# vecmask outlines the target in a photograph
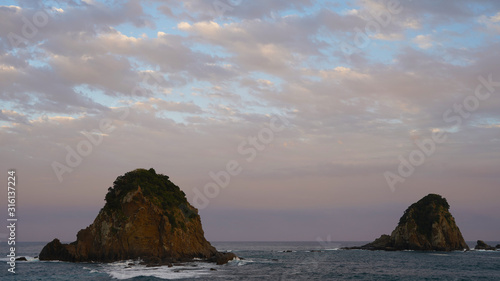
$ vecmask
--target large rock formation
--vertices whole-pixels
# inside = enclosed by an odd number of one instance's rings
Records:
[[[453,217],[449,211],[449,205],[446,199],[436,194],[429,194],[417,202],[411,205],[400,219],[398,225],[391,235],[383,235],[373,242],[360,247],[352,247],[356,249],[379,250],[431,250],[440,251],[465,250],[469,249]]]
[[[153,170],[137,169],[117,178],[112,187],[109,188],[105,198],[106,203],[90,226],[79,231],[75,242],[68,244],[61,244],[59,240],[55,239],[44,247],[39,256],[39,260],[57,260],[75,262],[97,261],[104,262],[140,258],[150,263],[158,264],[199,259],[216,262],[220,264],[235,257],[234,254],[218,252],[205,238],[200,219],[196,209],[188,203],[184,193],[164,175],[158,174]]]

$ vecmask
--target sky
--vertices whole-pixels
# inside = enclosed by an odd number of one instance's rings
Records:
[[[5,1],[0,2],[0,178],[6,188],[9,168],[16,171],[17,240],[22,241],[75,241],[77,231],[90,225],[104,203],[104,196],[116,177],[137,168],[151,168],[166,175],[185,192],[189,201],[198,209],[208,241],[369,241],[393,230],[406,208],[430,192],[445,196],[466,241],[500,239],[500,1],[486,0],[437,1],[383,0],[331,1],[293,0],[161,0],[99,1],[95,0]],[[7,189],[0,196],[3,218],[7,217]]]

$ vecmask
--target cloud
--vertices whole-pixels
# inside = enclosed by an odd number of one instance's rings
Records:
[[[313,5],[313,1],[307,0],[278,0],[270,2],[265,0],[245,1],[224,1],[198,0],[191,0],[180,2],[173,0],[161,1],[162,5],[158,8],[164,15],[182,20],[206,21],[217,20],[223,18],[234,18],[251,20],[266,17],[272,17],[283,11],[291,9],[296,9],[302,11]],[[174,12],[176,10],[181,12]]]
[[[498,12],[498,13],[492,16],[481,15],[478,20],[479,23],[483,24],[490,30],[496,33],[499,33],[500,31],[500,12]]]
[[[195,114],[200,114],[204,112],[200,107],[193,103],[186,103],[167,101],[162,99],[156,98],[151,98],[145,102],[139,102],[135,104],[135,106],[149,112],[159,112],[163,111],[180,112]]]
[[[30,122],[27,117],[27,116],[21,113],[16,112],[11,110],[0,110],[0,120],[7,121],[15,123],[29,124]]]
[[[416,44],[417,44],[419,48],[423,49],[427,49],[431,48],[434,44],[431,35],[417,35],[412,41]]]

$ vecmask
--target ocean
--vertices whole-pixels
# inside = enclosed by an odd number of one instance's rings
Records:
[[[17,256],[25,256],[28,262],[16,262],[15,274],[8,272],[7,245],[2,242],[1,253],[0,281],[17,280],[131,280],[135,281],[144,280],[500,280],[500,251],[436,252],[428,252],[408,251],[396,252],[349,250],[341,250],[340,247],[361,245],[367,242],[362,242],[331,242],[327,243],[309,242],[211,242],[220,251],[230,251],[242,258],[222,265],[200,262],[181,264],[171,267],[147,267],[132,261],[124,261],[107,264],[97,263],[87,263],[47,262],[39,261],[35,258],[46,243],[32,242],[17,243]],[[491,245],[498,245],[500,241],[485,241]],[[475,242],[469,242],[470,248],[474,247]]]

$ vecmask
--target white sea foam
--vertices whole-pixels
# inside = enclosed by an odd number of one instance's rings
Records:
[[[88,270],[89,270],[90,273],[98,273],[99,271],[95,269],[92,269],[87,267],[83,267],[83,269]]]
[[[37,258],[32,257],[28,256],[16,256],[16,258],[25,257],[27,261],[15,261],[18,262],[35,262],[40,260]],[[10,261],[10,258],[0,258],[0,262],[1,261],[7,262]]]
[[[475,250],[477,249],[471,249],[472,251],[481,252],[496,252],[499,250],[491,250],[479,249]]]
[[[102,265],[102,272],[107,273],[110,277],[122,280],[143,276],[156,277],[156,278],[167,279],[195,278],[211,274],[210,268],[218,268],[214,264],[206,263],[190,263],[183,266],[176,266],[170,267],[166,266],[152,267],[147,267],[144,265],[140,265],[136,263],[132,266],[127,266],[132,261],[124,261]]]
[[[237,259],[239,260],[234,260],[229,262],[228,264],[239,266],[243,266],[250,263],[255,263],[255,261],[253,260],[249,260],[247,259],[243,260]]]

